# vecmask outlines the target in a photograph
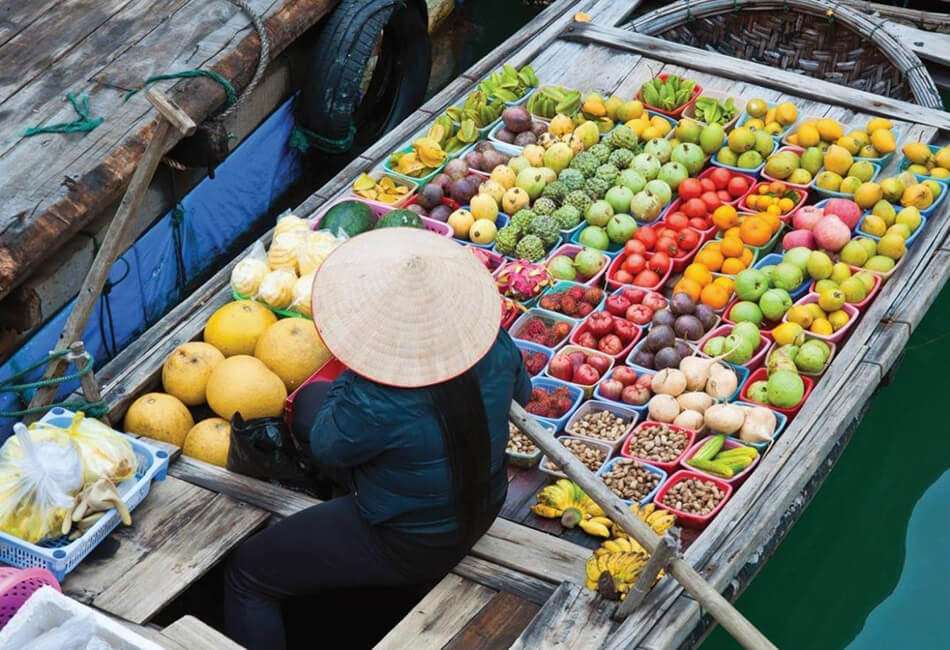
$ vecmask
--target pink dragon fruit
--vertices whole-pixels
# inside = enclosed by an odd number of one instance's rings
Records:
[[[504,296],[521,301],[526,301],[536,297],[546,288],[553,284],[553,278],[544,265],[522,261],[508,263],[501,271],[495,280],[500,292]]]

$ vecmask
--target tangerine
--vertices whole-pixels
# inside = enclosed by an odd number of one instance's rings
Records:
[[[727,275],[736,275],[747,267],[746,266],[741,259],[735,258],[729,258],[723,261],[721,268],[721,272]]]
[[[674,294],[680,292],[687,293],[694,302],[700,300],[702,288],[698,282],[684,276],[676,284],[673,290]]]
[[[726,230],[731,227],[737,224],[738,220],[738,215],[735,207],[727,204],[723,204],[716,208],[713,214],[713,223],[722,230]]]
[[[754,216],[748,218],[743,221],[740,227],[740,237],[743,242],[751,246],[761,246],[767,243],[772,234],[770,226],[763,219]]]
[[[721,252],[724,257],[729,258],[737,258],[742,254],[744,247],[742,240],[734,236],[725,236],[721,242]]]
[[[747,269],[752,264],[754,257],[753,251],[748,248],[745,248],[742,254],[739,258]]]
[[[692,263],[684,270],[684,277],[692,280],[696,282],[702,287],[709,285],[713,280],[711,272],[705,265],[697,263]]]
[[[715,283],[711,283],[702,288],[700,298],[701,302],[706,305],[715,310],[724,308],[729,299],[730,292],[723,287]]]
[[[720,270],[724,262],[722,254],[717,250],[713,250],[707,247],[698,253],[696,259],[696,263],[706,266],[709,270],[714,272]]]

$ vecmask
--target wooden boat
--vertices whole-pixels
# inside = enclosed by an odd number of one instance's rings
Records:
[[[545,478],[536,471],[511,468],[508,499],[501,516],[454,571],[440,582],[380,643],[382,648],[511,647],[673,647],[698,645],[713,622],[676,582],[668,577],[655,586],[641,606],[622,623],[612,618],[616,606],[584,588],[584,564],[597,541],[535,517],[527,509]],[[878,387],[889,379],[911,334],[950,275],[950,203],[944,202],[859,322],[799,414],[708,528],[698,535],[683,532],[681,553],[715,589],[734,599],[768,559],[832,469]],[[374,167],[501,63],[531,64],[543,82],[632,96],[643,82],[661,72],[687,75],[705,86],[744,96],[795,102],[803,113],[862,124],[873,115],[885,115],[903,129],[902,140],[947,145],[950,115],[902,101],[738,61],[727,57],[616,28],[629,8],[608,0],[558,1],[438,94],[301,204],[294,213],[307,217],[343,192],[357,173]],[[158,486],[139,512],[138,527],[115,532],[119,550],[111,559],[83,564],[63,582],[64,592],[134,624],[146,624],[164,605],[267,519],[286,517],[316,502],[311,498],[186,457],[172,446],[169,482]],[[113,421],[118,421],[134,398],[157,387],[163,359],[179,344],[199,337],[209,315],[232,298],[228,284],[232,261],[98,373]],[[589,13],[593,23],[575,22],[574,11]]]

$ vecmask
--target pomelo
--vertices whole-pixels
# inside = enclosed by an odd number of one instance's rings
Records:
[[[277,321],[276,316],[266,307],[256,302],[248,300],[241,300],[225,304],[210,317],[204,329],[204,341],[214,346],[226,357],[237,355],[252,355],[259,336],[271,325]]]
[[[212,417],[199,422],[189,430],[185,437],[182,449],[182,454],[222,467],[226,467],[230,441],[230,423],[222,418]]]
[[[167,358],[162,369],[162,379],[163,387],[166,392],[182,401],[185,405],[196,406],[205,403],[205,390],[208,378],[213,368],[226,357],[212,344],[201,342],[189,342],[178,346]]]
[[[174,396],[164,393],[148,393],[135,400],[126,412],[123,427],[126,432],[137,434],[179,446],[181,446],[187,433],[194,425],[193,417],[186,406]]]
[[[279,321],[272,325],[260,336],[255,347],[254,356],[262,362],[283,381],[288,392],[292,391],[305,381],[329,359],[331,355],[316,331],[312,321],[302,319],[288,318]]]
[[[249,355],[236,355],[228,358],[216,365],[209,378],[206,391],[208,404],[217,415],[229,421],[235,412],[240,412],[244,419],[267,417],[277,417],[282,414],[287,392],[283,381],[260,360]]]

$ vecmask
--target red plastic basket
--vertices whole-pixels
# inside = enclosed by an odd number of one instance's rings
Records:
[[[785,223],[790,223],[795,214],[807,201],[809,195],[808,191],[798,186],[794,186],[783,181],[776,181],[784,183],[789,187],[796,190],[800,195],[800,200],[794,205],[792,209],[780,216],[781,221]],[[765,181],[755,184],[742,198],[737,206],[737,210],[752,214],[756,214],[760,211],[747,205],[747,201],[749,196],[757,193],[758,188],[774,181]]]
[[[693,93],[689,100],[682,105],[671,111],[667,111],[651,105],[644,101],[639,90],[637,92],[636,99],[643,103],[644,107],[652,111],[674,118],[679,118],[687,106],[693,105],[702,92],[702,88],[699,84],[695,84]],[[669,77],[669,73],[661,73],[658,78],[664,81]],[[681,76],[681,79],[685,78]]]
[[[804,375],[800,375],[804,384],[805,390],[802,398],[796,406],[789,408],[783,408],[759,402],[750,398],[748,394],[748,390],[751,385],[757,381],[767,380],[768,376],[767,369],[762,366],[749,375],[741,390],[739,400],[748,403],[760,404],[785,415],[791,420],[799,411],[811,393],[814,387],[814,381],[811,377]]]
[[[877,294],[881,287],[883,280],[881,276],[869,271],[875,280],[874,286],[867,294],[864,300],[858,303],[851,303],[859,312],[863,312]],[[815,288],[817,281],[812,280],[808,288],[808,294],[818,294]],[[865,270],[859,267],[851,266],[852,273],[856,273]]]
[[[758,179],[753,175],[737,172],[732,170],[728,170],[732,176],[740,176],[746,179],[749,183],[749,189],[743,194],[738,197],[723,203],[728,205],[737,206],[745,197],[757,183]],[[701,180],[710,176],[717,167],[711,165],[696,177]],[[676,203],[682,203],[679,198]]]
[[[0,567],[0,629],[2,629],[16,613],[21,606],[31,597],[34,592],[44,586],[49,586],[61,592],[60,584],[52,573],[46,569],[37,567],[22,569],[7,567]]]
[[[616,355],[609,355],[602,352],[600,353],[612,358],[617,363],[621,363],[626,357],[641,338],[642,339],[644,328],[630,321],[626,321],[635,327],[637,332],[636,336]],[[587,318],[575,328],[570,337],[569,343],[583,348],[578,341],[582,333],[589,331],[589,324]],[[627,320],[617,316],[613,316],[614,320]]]
[[[670,260],[670,265],[666,272],[660,276],[660,280],[656,285],[645,287],[631,283],[621,283],[613,279],[614,275],[619,271],[627,255],[622,253],[613,259],[607,271],[606,278],[606,285],[609,290],[614,291],[622,287],[629,286],[642,288],[647,290],[660,291],[667,281],[673,269],[673,259]]]
[[[858,306],[846,303],[841,307],[849,316],[848,322],[842,327],[830,335],[824,335],[815,333],[809,331],[809,334],[815,337],[829,342],[840,343],[855,324],[861,313]],[[804,296],[794,303],[794,305],[802,305],[812,303],[817,303],[819,300],[819,294],[815,293],[809,293]],[[787,312],[783,318],[783,322],[787,322]]]
[[[700,449],[707,441],[705,438],[697,441],[687,452],[682,459],[680,463],[684,470],[701,474],[706,477],[722,480],[722,481],[731,485],[735,485],[741,483],[756,466],[761,458],[761,451],[755,458],[752,463],[738,473],[728,479],[715,476],[688,464],[689,459],[696,455]],[[726,450],[748,446],[741,442],[726,436],[721,450]]]
[[[669,511],[676,515],[678,521],[683,525],[695,528],[705,528],[712,519],[718,514],[730,497],[733,491],[732,486],[724,481],[692,470],[681,470],[673,474],[661,488],[654,498],[656,505]],[[666,504],[663,500],[670,488],[682,481],[691,478],[713,483],[724,493],[724,497],[710,513],[701,516],[687,513]]]
[[[293,391],[285,400],[284,412],[285,422],[290,426],[293,403],[298,393],[306,386],[310,384],[322,381],[327,382],[333,382],[347,369],[345,365],[334,357],[332,357],[312,375]]]

